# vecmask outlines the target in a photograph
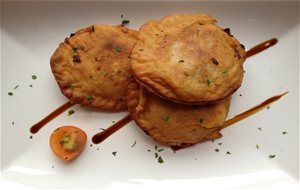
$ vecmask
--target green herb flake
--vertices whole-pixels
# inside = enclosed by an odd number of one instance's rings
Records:
[[[115,51],[120,52],[122,51],[122,48],[118,47],[117,48],[116,46]]]
[[[223,78],[224,77],[227,75],[227,71],[223,71],[222,74]]]
[[[179,60],[178,63],[184,63],[184,60]]]
[[[19,86],[20,85],[16,85],[14,88],[15,91]]]
[[[32,79],[35,80],[37,79],[37,76],[36,75],[32,75]]]
[[[219,142],[218,145],[222,145],[222,142]]]
[[[133,144],[130,146],[133,147],[136,145],[136,139]]]
[[[219,149],[215,149],[215,152],[219,152]]]
[[[158,146],[157,148],[157,144],[155,147],[155,150],[157,150]]]
[[[15,124],[13,120],[12,125],[14,125]]]
[[[76,112],[72,109],[68,111],[68,116],[72,115],[72,114]]]
[[[256,148],[259,149],[259,145],[257,144],[256,143]]]
[[[89,95],[85,97],[87,98],[85,99],[89,100],[93,100],[93,96]]]
[[[161,156],[159,156],[158,159],[158,163],[163,164],[161,163],[165,163],[164,162]]]
[[[158,153],[155,153],[155,158],[158,158]]]
[[[124,19],[122,22],[123,27],[124,25],[128,25],[130,22],[130,20]]]
[[[85,48],[85,46],[81,45],[77,46],[79,47],[71,48],[75,51],[80,50],[84,50]]]
[[[10,96],[13,96],[13,93],[12,92],[8,92],[9,97]]]
[[[267,106],[267,110],[270,109],[270,106]]]
[[[243,94],[239,94],[240,98],[242,95]]]
[[[149,149],[146,151],[150,152],[152,150]]]
[[[32,135],[28,138],[33,139],[33,136]]]
[[[256,128],[261,131],[262,131],[262,128],[260,127]]]
[[[229,151],[227,151],[226,154],[231,155],[231,152]]]
[[[52,167],[53,168],[54,168],[53,164]]]
[[[112,123],[115,123],[115,121],[112,121]]]
[[[214,143],[214,139],[210,140],[213,142],[211,143]]]
[[[282,132],[283,135],[287,134],[287,132],[283,131],[285,132]]]
[[[207,86],[210,86],[211,85],[211,81],[207,79],[206,83],[207,81]]]
[[[167,122],[170,118],[169,116],[166,116],[162,117],[162,120]]]
[[[28,86],[33,87],[33,85],[31,84]]]
[[[90,144],[90,147],[94,146],[92,145],[94,144]]]
[[[112,155],[116,156],[117,152],[115,151],[111,153],[114,154]]]
[[[158,152],[161,152],[165,149],[159,149]]]
[[[275,158],[275,155],[269,155],[270,160],[271,159]]]

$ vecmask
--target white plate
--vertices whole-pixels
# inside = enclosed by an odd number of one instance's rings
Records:
[[[1,125],[2,177],[24,185],[36,187],[91,188],[113,189],[119,187],[130,187],[134,188],[147,187],[170,186],[186,188],[187,186],[212,187],[225,189],[254,188],[295,187],[299,178],[299,63],[299,3],[267,2],[108,2],[10,2],[6,2],[2,4],[1,43],[1,106],[2,116]],[[247,60],[245,64],[245,77],[241,88],[234,94],[229,118],[253,106],[274,95],[289,91],[287,95],[272,105],[270,109],[262,111],[224,130],[222,138],[213,142],[202,143],[174,154],[169,148],[159,145],[146,135],[132,122],[101,144],[90,147],[92,136],[101,128],[105,128],[124,116],[127,113],[105,113],[75,106],[75,114],[68,116],[66,112],[51,122],[30,140],[29,127],[68,100],[60,92],[49,67],[49,58],[60,42],[72,32],[94,23],[118,24],[122,21],[121,14],[130,21],[129,27],[136,29],[150,19],[159,19],[166,15],[177,13],[194,13],[196,12],[206,12],[216,17],[221,27],[230,27],[232,32],[248,49],[256,44],[275,36],[280,40],[277,45]],[[57,159],[52,153],[49,147],[49,135],[55,128],[67,124],[79,126],[87,132],[89,138],[86,149],[76,160],[67,164]],[[156,145],[165,150],[159,153],[165,161],[160,165],[154,155]],[[31,75],[37,75],[36,81],[31,79]],[[273,160],[268,157],[273,154],[277,156]],[[113,156],[112,151],[117,151],[117,155]],[[13,97],[7,94],[13,91]],[[131,147],[135,140],[137,145]],[[232,155],[226,155],[227,150]],[[288,132],[284,136],[281,132]],[[217,154],[215,148],[220,150]],[[256,148],[257,143],[260,148]]]

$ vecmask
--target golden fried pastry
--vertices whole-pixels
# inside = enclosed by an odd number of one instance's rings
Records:
[[[230,96],[216,103],[202,106],[196,105],[185,105],[172,102],[160,98],[139,85],[137,82],[134,81],[128,84],[128,97],[127,95],[128,108],[131,115],[136,124],[155,140],[161,143],[169,146],[184,147],[209,140],[219,138],[223,135],[219,132],[223,123],[228,113],[230,105]]]
[[[131,66],[134,74],[138,82],[152,92],[166,99],[176,102],[187,104],[201,104],[210,103],[224,98],[231,94],[241,85],[243,76],[243,63],[245,60],[245,51],[243,47],[228,31],[228,29],[224,30],[213,23],[217,21],[208,15],[204,14],[191,14],[189,15],[178,15],[168,16],[159,21],[149,21],[140,28],[137,42],[132,51],[131,58]]]
[[[80,30],[60,44],[52,56],[50,61],[52,71],[59,86],[63,94],[73,102],[83,105],[88,105],[105,110],[123,110],[127,109],[126,96],[126,91],[129,80],[132,76],[130,68],[130,54],[137,38],[137,32],[121,26],[94,25],[87,28]]]

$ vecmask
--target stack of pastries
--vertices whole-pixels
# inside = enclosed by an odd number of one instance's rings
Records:
[[[243,77],[243,63],[246,58],[246,53],[243,45],[231,35],[229,29],[223,29],[216,25],[216,19],[206,14],[179,14],[164,17],[161,21],[148,21],[137,31],[122,26],[94,25],[78,31],[67,38],[60,45],[51,58],[51,67],[56,80],[63,94],[73,102],[83,105],[89,105],[103,110],[116,111],[128,109],[135,123],[156,141],[171,147],[187,147],[197,143],[221,137],[220,131],[229,111],[231,96],[241,85]]]

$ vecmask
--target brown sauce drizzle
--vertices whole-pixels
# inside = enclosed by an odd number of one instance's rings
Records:
[[[120,129],[132,120],[131,116],[129,114],[123,118],[113,125],[101,132],[94,135],[92,139],[92,141],[94,144],[98,144],[105,140],[107,138],[114,133]]]
[[[274,38],[270,39],[259,44],[253,47],[246,52],[246,58],[248,58],[261,52],[269,48],[270,47],[274,46],[278,41],[278,39],[277,38]]]
[[[272,97],[268,99],[256,106],[244,112],[239,114],[232,118],[228,120],[226,120],[222,126],[222,130],[223,129],[233,124],[250,116],[260,111],[268,106],[272,103],[278,100],[283,96],[287,94],[289,92],[285,92],[285,93],[278,95]]]
[[[69,101],[67,102],[52,112],[47,116],[43,119],[34,125],[30,128],[30,132],[33,134],[37,133],[39,130],[49,122],[58,116],[65,111],[70,108],[74,105],[76,104]]]

